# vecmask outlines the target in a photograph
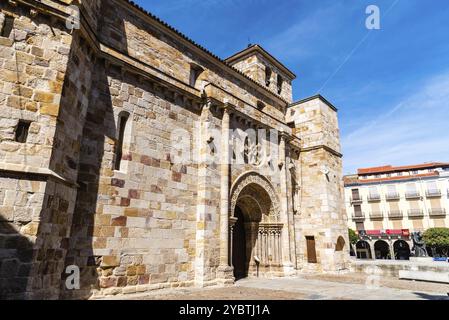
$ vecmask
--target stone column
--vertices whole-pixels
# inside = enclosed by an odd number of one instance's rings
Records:
[[[281,210],[281,214],[280,218],[282,223],[284,224],[281,235],[282,255],[282,261],[284,268],[284,273],[291,273],[293,270],[293,265],[291,261],[290,250],[289,223],[289,219],[288,215],[289,211],[287,189],[288,191],[287,180],[287,174],[286,151],[286,145],[288,137],[282,130],[280,133],[279,156],[280,180],[280,194]]]
[[[233,273],[233,269],[230,265],[229,254],[229,193],[230,155],[230,106],[226,102],[223,109],[222,126],[221,137],[222,141],[221,141],[220,186],[220,263],[216,277],[226,283],[234,281]]]
[[[370,245],[371,257],[374,261],[376,259],[375,248],[375,241],[371,241],[367,243],[371,244]]]
[[[217,211],[212,211],[209,203],[209,199],[218,197],[218,192],[214,192],[212,188],[212,171],[208,163],[209,152],[207,142],[210,135],[209,127],[212,119],[212,115],[211,111],[212,105],[211,101],[207,101],[203,106],[198,127],[199,137],[196,139],[198,156],[198,187],[196,237],[195,277],[195,285],[202,288],[215,279],[216,257],[216,252],[210,248],[216,246],[215,239],[213,238],[215,225],[218,221],[215,216]],[[214,217],[214,222],[206,218],[209,216]],[[216,205],[218,206],[218,200]]]
[[[389,242],[389,247],[391,258],[391,260],[396,260],[395,257],[394,246],[393,242],[394,243],[391,239]]]
[[[229,230],[230,234],[229,245],[229,265],[232,266],[233,266],[233,259],[232,261],[233,253],[233,243],[234,229],[235,225],[237,222],[238,218],[234,217],[230,217],[229,220]]]

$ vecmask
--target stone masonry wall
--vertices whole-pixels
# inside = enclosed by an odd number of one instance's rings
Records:
[[[53,154],[56,144],[54,138],[57,131],[59,139],[67,139],[76,126],[62,129],[64,118],[57,119],[62,107],[62,89],[72,44],[72,38],[62,23],[55,22],[49,25],[48,17],[35,14],[23,7],[14,7],[2,2],[0,14],[14,17],[14,26],[9,38],[0,38],[1,65],[2,69],[0,84],[2,91],[0,95],[0,105],[2,112],[0,145],[1,173],[2,179],[0,188],[5,190],[2,206],[2,222],[1,271],[2,293],[11,298],[58,298],[58,290],[63,264],[64,250],[61,246],[61,240],[68,231],[68,226],[73,210],[76,191],[71,183],[58,175],[64,173],[66,164],[55,160]],[[30,122],[28,137],[24,143],[15,141],[15,131],[19,120]],[[76,118],[71,120],[82,125],[79,110]],[[68,117],[70,112],[60,112]],[[65,150],[66,155],[72,153]]]
[[[197,165],[186,165],[171,163],[172,146],[171,135],[175,129],[183,129],[191,134],[191,141],[193,145],[193,132],[199,117],[196,111],[179,99],[129,73],[123,73],[115,66],[96,65],[96,77],[90,105],[82,143],[84,151],[81,159],[79,180],[82,190],[78,196],[74,224],[72,228],[70,262],[91,269],[86,275],[94,273],[93,269],[99,266],[99,289],[127,287],[128,291],[149,285],[194,281],[195,238],[198,173]],[[129,112],[130,140],[124,146],[123,160],[127,164],[119,171],[113,170],[118,117],[123,112]],[[87,277],[85,285],[96,285],[95,280]],[[86,252],[86,245],[89,241],[93,243],[90,252]]]
[[[32,18],[27,10],[19,7],[12,12],[6,10],[6,5],[3,1],[0,5],[2,11],[1,15],[8,14],[15,16],[14,27],[9,38],[0,37],[0,64],[2,71],[0,75],[0,105],[2,112],[2,118],[0,122],[0,159],[3,163],[23,165],[39,168],[48,168],[53,145],[53,138],[56,128],[56,123],[61,97],[62,83],[64,79],[71,43],[71,37],[62,25],[52,25],[51,29],[45,17],[39,16]],[[14,141],[14,133],[19,119],[31,122],[27,143],[18,143]]]
[[[300,198],[300,214],[295,217],[297,256],[298,265],[305,270],[339,271],[348,267],[348,260],[349,244],[347,226],[347,219],[342,206],[343,201],[342,178],[342,160],[339,154],[340,149],[338,123],[336,110],[324,103],[320,98],[318,98],[290,107],[290,120],[295,122],[295,132],[302,140],[302,149],[299,160],[301,185]],[[314,236],[316,242],[317,264],[307,263],[307,257],[306,236]],[[344,239],[345,245],[343,251],[336,251],[336,244],[340,236]]]
[[[250,77],[259,83],[263,86],[266,86],[266,78],[265,71],[267,66],[271,68],[272,72],[268,88],[272,91],[277,93],[278,88],[277,79],[279,73],[283,78],[282,90],[281,95],[286,101],[291,102],[293,101],[291,81],[275,66],[259,53],[256,54],[251,55],[233,64],[234,67]]]
[[[123,1],[110,0],[115,5],[105,4],[102,10],[104,17],[101,38],[104,43],[120,51],[161,71],[185,84],[189,84],[190,72],[190,64],[194,63],[204,68],[204,74],[200,76],[204,81],[216,84],[226,91],[256,107],[259,100],[266,105],[265,111],[279,120],[284,120],[285,103],[281,105],[247,85],[228,72],[224,72],[222,68],[218,68],[209,61],[204,59],[168,34],[148,24],[141,15],[135,15],[135,10],[130,11]],[[132,20],[126,18],[133,15]]]
[[[221,130],[223,114],[222,105],[226,101],[233,105],[231,129],[270,128],[290,134],[284,112],[287,104],[254,84],[250,85],[233,71],[189,45],[182,39],[124,1],[103,1],[83,2],[82,9],[87,18],[81,30],[67,31],[63,21],[52,18],[52,12],[34,12],[22,5],[13,7],[1,2],[0,23],[5,14],[16,16],[10,38],[0,38],[0,266],[0,291],[6,298],[86,298],[94,294],[130,293],[165,287],[216,284],[220,259],[220,219],[221,207],[220,165],[204,163],[206,155],[213,153],[213,145],[222,141],[210,139],[211,128]],[[243,173],[254,171],[267,178],[273,190],[280,192],[271,198],[280,203],[282,219],[291,237],[296,233],[299,257],[304,256],[304,235],[316,234],[318,255],[322,270],[339,270],[345,263],[342,252],[333,252],[338,236],[348,234],[339,201],[341,170],[336,113],[323,103],[314,101],[293,107],[301,117],[293,119],[306,149],[293,162],[301,174],[300,215],[293,226],[291,177],[281,177],[279,168],[290,168],[290,163],[281,163],[274,157],[271,165],[275,172],[272,176],[268,169],[247,165],[230,167],[229,189]],[[173,159],[174,144],[172,134],[183,129],[183,138],[189,141],[192,155],[200,162],[178,163]],[[65,285],[65,267],[78,266],[81,272],[81,290],[69,290]],[[27,140],[24,144],[13,140],[19,119],[31,122]],[[127,116],[120,169],[115,170],[121,117]],[[205,69],[194,87],[189,86],[191,62]],[[284,260],[294,259],[295,245],[292,238],[282,237],[292,252]],[[45,1],[62,11],[71,1]],[[319,171],[323,162],[330,170],[327,178]],[[270,151],[279,150],[279,140],[269,146]],[[262,111],[255,108],[260,100],[267,106]],[[146,73],[136,66],[138,61],[146,68]],[[112,49],[101,46],[94,41],[102,41]],[[320,148],[322,143],[335,152]]]

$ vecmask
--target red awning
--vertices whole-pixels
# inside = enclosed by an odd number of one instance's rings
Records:
[[[366,233],[367,235],[374,236],[380,236],[382,234],[381,230],[367,230]]]
[[[380,236],[385,235],[398,236],[402,236],[407,237],[411,234],[410,233],[409,229],[389,229],[385,230],[366,230],[365,233],[368,236]]]

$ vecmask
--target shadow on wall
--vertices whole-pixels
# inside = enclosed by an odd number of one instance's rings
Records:
[[[92,287],[98,287],[97,267],[100,261],[93,253],[94,219],[97,205],[100,171],[104,155],[105,137],[115,140],[116,130],[107,76],[108,71],[103,61],[96,60],[89,46],[80,36],[81,31],[74,31],[62,92],[49,168],[67,181],[56,180],[48,178],[38,226],[34,237],[28,238],[21,233],[20,226],[13,220],[0,216],[0,299],[48,299],[89,297]],[[81,290],[68,291],[65,287],[65,269],[66,265],[77,265],[81,270]],[[26,174],[8,178],[29,181],[43,178]],[[49,24],[48,17],[39,15],[35,18],[30,18],[38,24]],[[51,23],[53,29],[65,30],[65,23],[61,21]],[[114,26],[126,38],[123,23]],[[0,179],[8,174],[1,172]],[[13,217],[16,212],[9,212]]]
[[[94,249],[107,249],[107,235],[102,231],[111,226],[103,224],[99,227],[95,226],[95,218],[97,214],[101,172],[102,168],[113,170],[113,148],[106,153],[104,145],[116,141],[118,132],[114,115],[108,76],[121,78],[121,69],[107,65],[104,59],[98,59],[91,65],[92,75],[91,84],[77,89],[88,92],[88,106],[84,125],[80,139],[80,152],[78,164],[78,173],[76,178],[78,187],[73,216],[70,229],[70,236],[64,242],[67,246],[68,251],[65,260],[65,267],[73,265],[80,269],[80,290],[68,290],[65,286],[66,273],[62,273],[61,292],[61,298],[67,299],[74,298],[88,298],[91,294],[93,289],[99,289],[100,285],[99,280],[102,271],[99,269],[103,258],[94,254]],[[107,24],[112,26],[110,36],[114,39],[120,39],[118,45],[122,52],[127,51],[126,35],[124,27],[124,21],[114,17],[120,16],[106,2],[102,1],[100,13],[99,29],[104,21],[105,17],[111,17],[116,20]],[[67,107],[73,107],[73,103],[68,100]],[[97,36],[106,30],[97,30]],[[107,196],[113,198],[113,194],[108,193]]]
[[[0,299],[20,299],[57,298],[60,279],[60,267],[63,256],[63,252],[60,247],[59,235],[68,227],[65,221],[69,207],[69,202],[64,199],[55,197],[55,188],[58,183],[54,178],[35,174],[14,173],[2,171],[0,175],[2,191],[9,191],[2,200],[2,205],[0,213]],[[12,11],[16,11],[19,16],[28,18],[37,26],[48,25],[47,17],[41,15],[31,16],[29,11],[22,7],[8,7]],[[62,22],[56,22],[51,26],[55,42],[60,40],[59,30],[64,30],[65,26]],[[17,76],[19,84],[32,86],[35,79]],[[32,43],[35,37],[41,37],[40,34],[27,30],[25,42]],[[62,82],[57,79],[52,82],[54,93],[58,93],[58,88],[62,88]],[[26,62],[17,61],[16,56],[10,61],[16,64],[15,67],[18,71]],[[74,190],[68,191],[65,184],[56,193],[66,193],[68,198]],[[11,39],[16,35],[17,24],[14,22]],[[63,228],[53,229],[54,225],[61,225]],[[51,116],[40,114],[42,118]],[[57,122],[56,126],[60,126],[61,122]],[[27,145],[26,147],[34,147],[34,145]],[[65,212],[65,216],[58,213]],[[18,95],[22,97],[19,90]],[[22,100],[26,101],[26,97]]]
[[[34,253],[33,248],[33,242],[29,239],[18,232],[18,230],[21,226],[13,222],[2,213],[0,215],[0,300],[9,299],[25,299],[25,293],[27,290],[29,281],[29,276],[31,272]],[[2,173],[0,178],[16,179],[18,180],[24,177],[6,174]]]
[[[65,266],[74,265],[80,268],[81,280],[81,291],[63,291],[63,298],[88,297],[92,288],[99,288],[97,269],[100,265],[101,261],[100,257],[95,256],[93,250],[93,241],[99,189],[99,183],[104,156],[105,136],[114,141],[116,133],[116,128],[104,61],[100,60],[95,65],[95,72],[92,86],[93,90],[89,98],[90,104],[87,112],[85,125],[82,133],[78,177],[77,175],[78,190],[70,232],[70,236],[67,240],[68,244],[68,251],[65,262]],[[106,249],[106,239],[102,237],[101,231],[97,235],[99,244],[103,239],[103,245],[98,245],[97,249]]]

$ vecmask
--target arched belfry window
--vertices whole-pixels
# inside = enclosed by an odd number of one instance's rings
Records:
[[[118,128],[116,144],[115,153],[115,158],[114,169],[121,171],[123,170],[123,163],[122,163],[124,144],[125,146],[125,139],[130,139],[130,126],[129,122],[130,114],[127,112],[121,112],[118,117],[117,128]]]
[[[270,67],[266,66],[265,71],[265,80],[266,86],[270,86],[271,82],[272,71]]]
[[[278,94],[281,94],[282,92],[283,83],[284,81],[281,75],[278,75],[277,78],[277,90]]]

